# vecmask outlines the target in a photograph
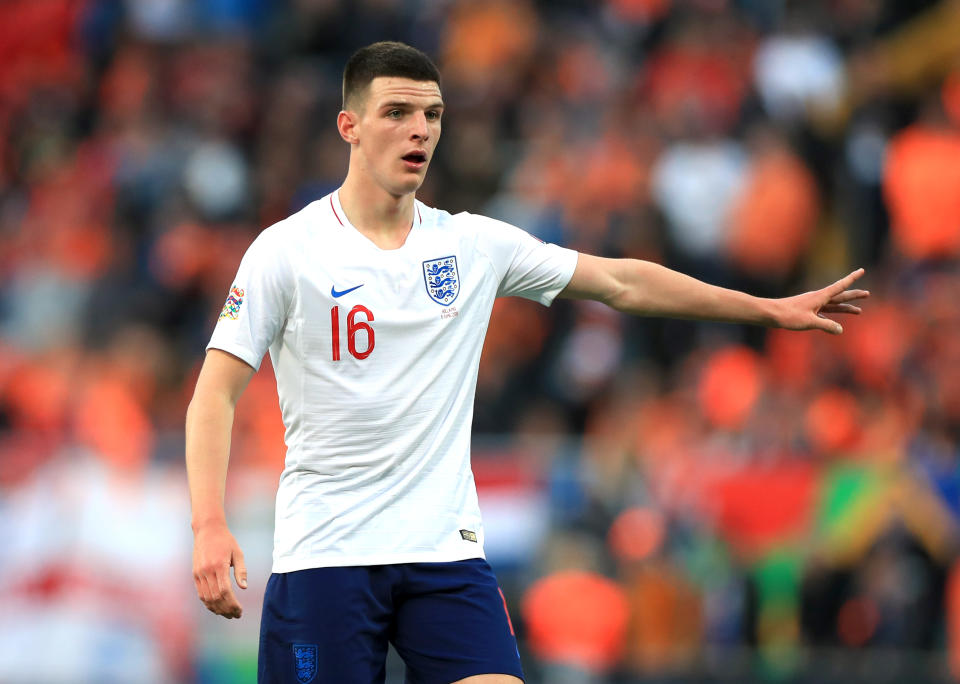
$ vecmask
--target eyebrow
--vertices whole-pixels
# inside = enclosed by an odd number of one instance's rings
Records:
[[[380,105],[379,109],[388,108],[408,108],[413,105],[408,101],[390,101]],[[445,106],[442,101],[435,101],[435,102],[425,107],[425,109],[431,109],[444,108]]]

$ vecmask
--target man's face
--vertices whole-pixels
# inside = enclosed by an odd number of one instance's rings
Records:
[[[399,77],[377,77],[370,84],[357,113],[359,117],[356,128],[359,159],[368,175],[379,185],[392,195],[398,196],[417,191],[422,183],[440,135],[443,106],[439,85],[432,81],[416,81]]]

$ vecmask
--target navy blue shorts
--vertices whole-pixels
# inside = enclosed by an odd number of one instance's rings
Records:
[[[260,634],[258,684],[291,683],[372,684],[384,682],[388,642],[393,644],[406,666],[408,684],[446,684],[472,675],[503,673],[523,679],[517,644],[503,596],[490,566],[482,558],[453,562],[319,568],[271,575],[266,588]]]

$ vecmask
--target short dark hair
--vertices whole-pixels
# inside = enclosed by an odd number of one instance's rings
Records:
[[[356,98],[364,92],[374,78],[382,76],[402,77],[417,81],[433,81],[440,85],[440,74],[438,68],[425,53],[404,43],[393,41],[381,41],[361,48],[352,55],[345,66],[343,77],[343,108],[346,109],[355,103]]]

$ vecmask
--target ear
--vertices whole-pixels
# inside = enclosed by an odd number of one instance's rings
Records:
[[[347,142],[351,144],[357,144],[359,140],[358,131],[359,118],[355,112],[343,110],[339,112],[337,120],[337,128],[342,138]]]

